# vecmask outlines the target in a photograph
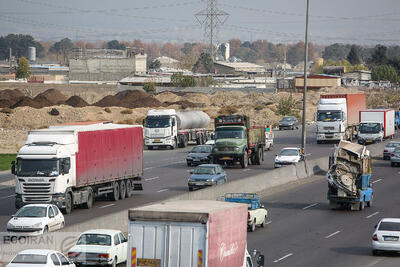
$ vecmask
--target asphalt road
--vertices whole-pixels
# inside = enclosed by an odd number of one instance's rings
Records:
[[[265,229],[259,228],[253,233],[248,233],[248,249],[260,249],[266,257],[266,266],[322,266],[326,267],[341,266],[363,267],[368,266],[399,266],[400,254],[389,254],[381,256],[371,256],[371,239],[374,227],[382,217],[399,217],[398,203],[400,203],[400,196],[398,192],[400,173],[400,168],[392,168],[389,161],[374,160],[372,181],[374,190],[374,199],[373,206],[362,211],[330,210],[326,199],[327,181],[322,177],[313,177],[317,180],[263,199],[263,203],[269,212],[269,224]]]

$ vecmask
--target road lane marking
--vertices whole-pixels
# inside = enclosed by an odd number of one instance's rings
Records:
[[[179,163],[183,163],[187,161],[175,161],[177,162],[172,162],[168,164],[161,165],[148,167],[144,168],[144,170],[148,170],[158,168],[166,167],[178,164]]]
[[[366,217],[366,218],[370,218],[380,213],[378,212],[376,212],[367,216]]]
[[[145,179],[145,181],[149,181],[157,179],[159,179],[159,177],[157,176],[155,177]]]
[[[340,233],[342,231],[337,231],[327,236],[325,236],[325,238],[329,238]]]
[[[285,259],[293,255],[293,253],[290,253],[286,255],[272,262],[276,263]]]
[[[316,203],[312,204],[303,208],[303,210],[305,210],[315,206],[319,204],[320,203]]]
[[[106,205],[99,207],[101,209],[113,206],[116,204],[109,204],[107,205]]]
[[[248,168],[250,169],[246,169],[242,170],[244,172],[252,170],[253,169]]]
[[[0,197],[0,201],[2,199],[5,199],[10,198],[15,196],[15,194],[7,196],[3,197]]]
[[[157,192],[157,193],[161,193],[169,190],[170,189],[162,189],[158,191]]]
[[[384,259],[379,259],[375,261],[370,263],[370,264],[363,266],[366,267],[370,267],[374,266],[383,260]]]
[[[272,221],[267,221],[266,224],[267,225],[272,223]]]
[[[379,182],[383,180],[381,179],[377,179],[379,180],[376,180],[372,182],[373,184]]]

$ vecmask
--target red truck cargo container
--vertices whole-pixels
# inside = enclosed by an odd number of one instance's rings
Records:
[[[52,126],[46,129],[30,131],[26,143],[18,153],[15,175],[17,180],[16,187],[16,208],[31,203],[54,203],[68,214],[74,205],[83,205],[90,209],[96,196],[106,195],[112,200],[116,200],[131,196],[133,190],[142,190],[142,184],[134,182],[141,179],[143,171],[143,126],[120,125],[107,122],[79,122]],[[22,182],[28,180],[28,183]]]

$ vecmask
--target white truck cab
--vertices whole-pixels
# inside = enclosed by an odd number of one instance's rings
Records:
[[[317,142],[332,140],[343,140],[345,135],[345,131],[347,127],[347,107],[345,98],[331,98],[325,99],[321,98],[318,106],[317,121]]]
[[[161,110],[149,110],[146,117],[144,121],[145,133],[145,145],[151,149],[154,146],[175,148],[177,145],[177,137],[178,131],[176,113],[175,109],[165,109]]]

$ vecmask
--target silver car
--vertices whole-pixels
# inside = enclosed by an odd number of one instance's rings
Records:
[[[396,147],[400,147],[400,142],[396,141],[391,141],[384,147],[383,156],[383,160],[389,160],[391,158],[391,154],[392,154]]]
[[[392,153],[390,158],[391,162],[391,166],[394,167],[400,165],[400,147],[397,147]]]

